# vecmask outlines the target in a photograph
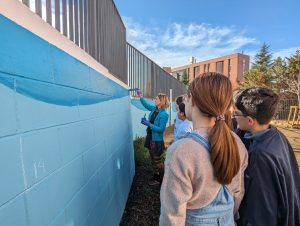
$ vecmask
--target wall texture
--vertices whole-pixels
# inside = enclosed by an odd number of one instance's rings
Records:
[[[118,225],[124,209],[134,173],[134,164],[132,138],[131,109],[129,94],[126,89],[42,39],[0,15],[0,160],[0,177],[1,181],[0,198],[0,225],[11,226],[41,226],[46,225],[69,226],[82,225],[86,226],[99,225]]]

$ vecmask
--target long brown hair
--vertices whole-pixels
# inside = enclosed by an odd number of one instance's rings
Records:
[[[188,95],[192,97],[193,102],[205,116],[217,118],[219,115],[223,119],[232,104],[232,86],[230,80],[222,74],[209,72],[210,73],[205,73],[195,78],[188,88]],[[238,172],[240,167],[240,159],[236,141],[230,129],[224,120],[217,120],[215,124],[211,130],[208,138],[211,148],[211,159],[214,171],[214,174],[220,184],[229,184]]]
[[[161,102],[161,108],[166,109],[169,107],[169,100],[167,95],[163,93],[159,93],[158,96]]]

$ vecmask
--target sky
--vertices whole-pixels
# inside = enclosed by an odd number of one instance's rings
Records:
[[[185,65],[189,63],[189,59],[192,55],[199,61],[205,60],[234,53],[242,53],[250,55],[252,61],[264,42],[271,46],[269,49],[274,58],[279,56],[283,57],[288,57],[300,48],[300,0],[252,0],[250,1],[242,0],[173,0],[114,0],[118,10],[126,27],[127,33],[127,41],[161,66],[168,66],[175,67]]]

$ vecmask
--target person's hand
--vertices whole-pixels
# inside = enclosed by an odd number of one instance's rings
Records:
[[[138,97],[142,97],[142,93],[140,89],[138,89],[137,92]]]
[[[146,120],[148,119],[142,118],[141,120],[141,124],[145,125],[150,127],[151,125],[150,121]]]

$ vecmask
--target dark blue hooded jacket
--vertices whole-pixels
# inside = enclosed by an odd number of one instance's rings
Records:
[[[248,146],[249,160],[248,166],[245,172],[245,195],[240,208],[240,219],[238,225],[269,226],[300,226],[300,178],[298,165],[292,148],[286,137],[274,127],[270,126],[269,128],[261,133],[253,136],[245,135],[242,140],[246,141],[246,146]]]

